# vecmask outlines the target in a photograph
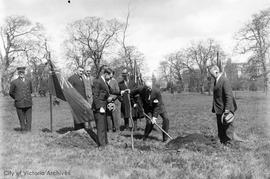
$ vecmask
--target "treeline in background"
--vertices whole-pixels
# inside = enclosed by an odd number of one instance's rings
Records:
[[[209,38],[193,41],[184,48],[166,55],[159,65],[158,74],[152,74],[152,79],[156,86],[160,87],[162,91],[181,92],[185,91],[190,92],[211,93],[212,86],[212,82],[207,69],[210,65],[217,64],[224,71],[231,82],[233,90],[243,90],[262,91],[267,92],[269,80],[269,56],[270,40],[269,36],[270,32],[270,7],[251,16],[250,20],[241,26],[243,27],[233,35],[236,43],[233,54],[244,54],[248,57],[245,62],[237,63],[231,60],[229,56],[224,51],[222,47],[215,39]],[[143,74],[147,71],[144,54],[135,46],[127,43],[127,30],[130,24],[129,21],[130,14],[129,12],[124,22],[116,19],[105,19],[98,17],[87,17],[68,23],[65,30],[66,38],[61,42],[64,54],[61,60],[62,66],[60,70],[62,75],[66,76],[73,72],[79,66],[91,66],[93,76],[98,77],[102,66],[107,65],[111,67],[115,70],[117,78],[121,76],[121,71],[126,68],[133,74],[137,73],[137,75]],[[60,62],[52,46],[50,37],[47,35],[46,28],[40,23],[32,22],[28,17],[15,15],[6,17],[4,22],[0,28],[1,41],[0,44],[1,49],[0,53],[1,67],[0,71],[1,77],[1,94],[7,96],[10,82],[16,75],[16,67],[20,65],[27,65],[27,78],[31,78],[35,93],[42,91],[46,93],[49,74],[47,62],[49,59],[58,66]]]

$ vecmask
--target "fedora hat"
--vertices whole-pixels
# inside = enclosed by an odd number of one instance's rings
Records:
[[[222,124],[229,124],[233,122],[235,117],[233,113],[231,112],[225,114],[224,112],[222,115],[221,120]]]
[[[17,67],[17,71],[20,72],[25,72],[26,67]]]

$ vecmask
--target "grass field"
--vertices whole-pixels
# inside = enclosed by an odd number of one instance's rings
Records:
[[[138,138],[143,134],[144,120],[139,121],[140,130],[135,133],[135,150],[131,151],[130,133],[126,131],[118,134],[109,132],[109,146],[101,150],[96,147],[93,142],[78,138],[70,139],[70,143],[65,144],[56,142],[61,134],[56,132],[50,133],[42,132],[42,128],[49,128],[49,98],[34,98],[32,132],[22,134],[15,130],[19,125],[13,102],[9,97],[1,97],[1,169],[1,178],[126,178],[217,178],[270,178],[270,103],[263,93],[243,93],[237,92],[238,109],[235,124],[237,128],[237,134],[248,141],[228,148],[220,144],[215,147],[193,143],[176,150],[165,150],[165,144],[161,142],[162,136],[158,129],[151,133],[151,140],[144,142]],[[170,119],[170,133],[173,137],[182,136],[193,133],[201,133],[208,136],[217,136],[217,130],[215,117],[211,112],[212,96],[196,94],[172,94],[162,93]],[[67,103],[61,102],[60,106],[53,107],[54,120],[53,127],[54,131],[67,127],[73,127],[73,122]],[[82,143],[88,143],[88,148]]]

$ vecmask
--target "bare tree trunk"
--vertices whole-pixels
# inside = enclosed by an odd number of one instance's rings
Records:
[[[4,72],[3,71],[1,78],[1,91],[4,96],[7,96],[9,93],[9,88],[11,80],[11,78],[10,78],[8,73]]]

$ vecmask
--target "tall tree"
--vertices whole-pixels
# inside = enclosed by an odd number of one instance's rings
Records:
[[[171,81],[171,77],[170,68],[168,61],[164,60],[165,61],[161,61],[159,65],[159,70],[161,74],[161,79],[165,80],[166,83],[169,83]]]
[[[245,25],[244,25],[236,35],[236,39],[238,43],[236,47],[239,53],[243,54],[250,53],[252,54],[250,58],[249,59],[249,64],[251,65],[250,69],[253,69],[258,68],[259,73],[256,74],[254,73],[250,75],[254,77],[252,78],[257,78],[262,76],[264,80],[265,92],[267,92],[267,90],[268,78],[267,78],[269,71],[269,67],[267,67],[267,54],[269,54],[270,42],[270,8],[267,9],[262,11],[258,13],[253,15],[251,20]]]
[[[167,59],[170,66],[170,72],[175,80],[176,80],[176,83],[180,85],[184,85],[182,84],[183,82],[182,73],[185,68],[183,64],[182,63],[182,62],[185,57],[183,53],[181,52],[183,51],[178,51],[178,52],[170,54]]]
[[[30,20],[23,16],[10,16],[5,19],[4,25],[0,27],[1,44],[2,48],[0,53],[1,63],[1,91],[3,95],[7,95],[8,93],[9,84],[16,71],[15,65],[18,59],[24,59],[25,52],[29,46],[25,45],[32,39],[37,37],[42,27],[41,25],[37,23],[33,24]]]
[[[69,35],[69,39],[65,42],[67,49],[67,57],[72,61],[78,66],[79,65],[93,64],[96,76],[99,76],[100,69],[103,58],[105,53],[114,45],[115,41],[123,26],[120,22],[115,19],[107,20],[97,17],[87,17],[80,20],[75,21],[67,26],[67,28]]]
[[[200,41],[191,45],[187,50],[187,58],[188,58],[194,62],[194,63],[198,68],[200,72],[200,92],[203,93],[204,91],[204,86],[207,79],[207,67],[212,64],[217,64],[216,57],[217,59],[217,52],[219,52],[219,58],[224,58],[225,55],[223,51],[219,45],[212,39],[209,39],[205,41]]]

